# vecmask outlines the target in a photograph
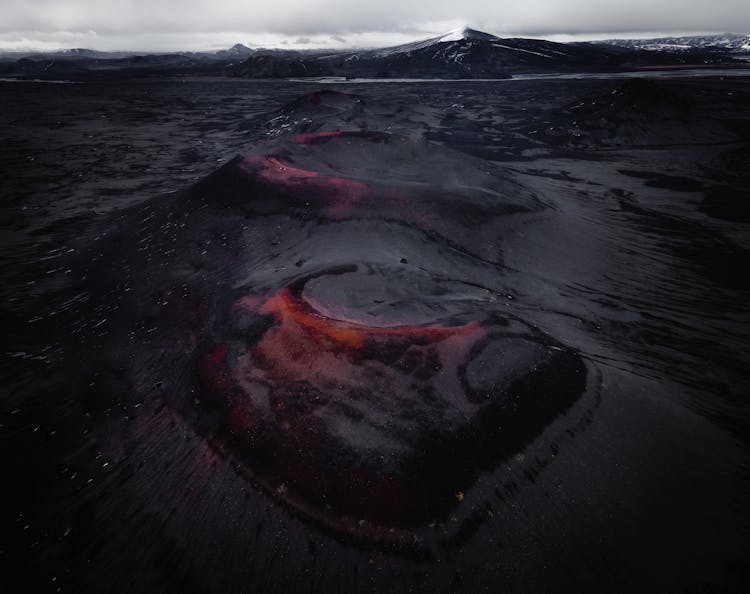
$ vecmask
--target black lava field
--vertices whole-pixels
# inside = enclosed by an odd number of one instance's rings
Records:
[[[747,585],[750,356],[750,78],[699,77],[352,83],[192,79],[101,80],[80,83],[0,82],[3,336],[0,423],[5,470],[0,589],[9,592],[741,592]]]

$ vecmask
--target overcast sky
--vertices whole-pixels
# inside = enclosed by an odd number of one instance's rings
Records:
[[[0,49],[51,49],[83,47],[105,50],[200,50],[227,47],[239,42],[249,46],[312,47],[356,47],[392,45],[435,35],[465,25],[502,36],[544,37],[557,40],[652,36],[658,34],[725,32],[750,33],[750,0],[311,0],[0,0]]]

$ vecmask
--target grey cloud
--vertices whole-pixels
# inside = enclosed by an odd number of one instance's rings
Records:
[[[326,36],[337,41],[365,36],[374,41],[389,34],[411,35],[415,38],[442,32],[442,26],[464,24],[499,35],[536,35],[658,32],[723,31],[750,32],[750,2],[746,0],[597,0],[506,0],[500,3],[481,0],[412,0],[380,0],[376,2],[354,3],[350,0],[213,0],[209,3],[199,0],[3,0],[3,16],[0,32],[19,32],[20,36],[41,38],[63,32],[75,36],[93,32],[103,44],[116,39],[121,43],[164,35],[185,40],[192,36],[235,33],[238,38],[251,39],[255,36],[270,35],[293,38]]]

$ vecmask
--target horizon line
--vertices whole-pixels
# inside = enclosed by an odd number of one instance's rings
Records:
[[[238,41],[231,45],[226,45],[188,49],[155,49],[121,47],[114,49],[100,49],[94,45],[61,46],[45,48],[40,46],[34,47],[0,47],[0,54],[29,53],[54,53],[81,50],[109,53],[179,54],[186,53],[215,53],[228,50],[239,45],[251,50],[311,51],[347,51],[385,49],[441,37],[460,31],[471,30],[483,33],[488,32],[468,26],[463,26],[441,33],[432,34],[400,43],[384,45],[325,45],[325,42],[314,42],[306,37],[307,43],[291,42],[286,39],[270,44],[257,44],[246,41]],[[531,39],[552,41],[558,43],[569,43],[626,40],[646,40],[662,38],[675,38],[728,35],[739,36],[750,36],[750,33],[722,31],[688,31],[672,32],[645,31],[614,33],[607,32],[595,33],[557,33],[544,35],[532,34],[503,34],[487,33],[501,39]],[[233,32],[214,34],[218,36],[233,35]],[[319,34],[326,35],[333,41],[337,34]]]

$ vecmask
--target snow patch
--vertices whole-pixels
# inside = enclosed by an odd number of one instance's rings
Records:
[[[465,32],[466,34],[466,28],[460,28],[454,30],[447,33],[443,36],[437,41],[438,43],[455,41],[459,41],[467,38]]]
[[[550,55],[538,52],[523,49],[510,46],[493,43],[492,45],[499,48],[522,52],[536,55],[547,58],[553,58]]]

